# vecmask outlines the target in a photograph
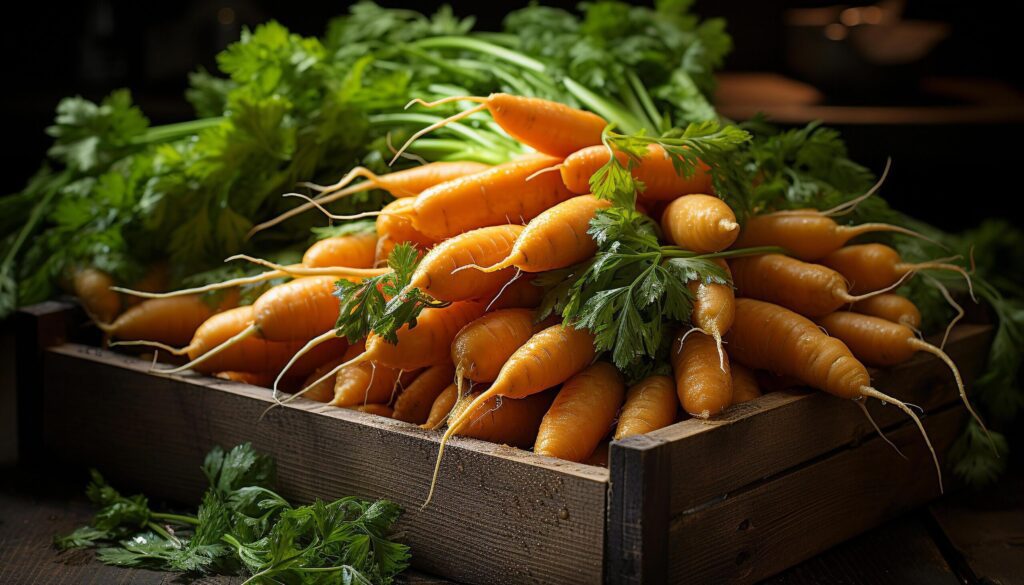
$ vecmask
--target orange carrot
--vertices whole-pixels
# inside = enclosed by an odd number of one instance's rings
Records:
[[[478,105],[418,131],[398,150],[392,161],[392,165],[410,144],[422,136],[449,123],[462,119],[485,109],[489,111],[497,124],[516,140],[540,152],[559,157],[565,157],[585,147],[601,144],[602,132],[608,123],[598,115],[573,108],[557,102],[537,98],[523,97],[496,92],[487,97],[465,96],[450,97],[431,102],[413,100],[409,105],[416,103],[428,108],[447,103],[462,101],[478,102]]]
[[[534,309],[540,305],[545,293],[545,288],[534,285],[532,277],[519,277],[501,289],[488,303],[488,310],[498,310],[510,308],[529,308]]]
[[[493,167],[483,172],[453,180],[426,190],[417,197],[412,212],[405,212],[411,217],[414,228],[437,242],[476,228],[512,223],[527,222],[554,205],[572,196],[557,176],[541,175],[527,182],[528,176],[559,161],[548,156],[530,156]]]
[[[122,314],[111,324],[97,324],[104,332],[114,338],[133,340],[149,340],[168,345],[184,345],[188,343],[199,326],[216,312],[232,307],[237,304],[238,296],[237,291],[231,291],[223,297],[217,305],[213,305],[208,300],[196,295],[162,299],[150,299],[131,308]]]
[[[645,434],[670,425],[675,422],[678,408],[675,383],[670,377],[662,375],[652,375],[638,382],[629,388],[615,431],[614,439],[618,440],[631,436]]]
[[[533,311],[529,309],[504,309],[488,313],[467,324],[458,332],[451,345],[451,357],[454,364],[457,383],[461,383],[461,379],[466,378],[475,382],[493,382],[497,377],[502,367],[513,353],[529,340],[536,330],[533,317]]]
[[[905,277],[921,270],[943,270],[957,272],[964,276],[970,287],[971,279],[965,269],[957,265],[939,261],[916,263],[905,263],[895,249],[882,244],[868,244],[848,246],[838,249],[822,259],[821,263],[839,272],[850,282],[850,290],[854,295],[891,286]]]
[[[590,223],[598,210],[610,207],[612,202],[598,199],[591,195],[583,195],[566,200],[551,207],[530,221],[522,231],[510,253],[498,263],[481,263],[474,267],[485,273],[493,272],[512,267],[527,272],[543,272],[567,267],[592,257],[598,246],[587,232]]]
[[[733,390],[733,397],[732,404],[738,404],[750,401],[762,395],[761,391],[756,377],[754,371],[740,363],[732,363],[731,367]]]
[[[920,329],[922,317],[920,312],[914,303],[905,297],[895,294],[881,294],[853,303],[851,310],[855,312],[882,318],[892,322],[901,324],[915,330]]]
[[[887,291],[883,289],[868,294],[855,296],[850,294],[845,280],[841,274],[829,268],[777,254],[736,258],[730,261],[734,284],[738,295],[775,303],[809,317],[816,317],[826,315],[849,303],[853,303]]]
[[[318,241],[308,248],[303,256],[302,265],[309,267],[336,267],[369,268],[373,266],[377,241],[377,237],[373,234],[359,234],[326,238]]]
[[[487,165],[474,162],[437,162],[378,176],[364,167],[357,167],[351,171],[336,184],[325,187],[308,183],[304,184],[322,193],[313,200],[318,204],[323,205],[353,194],[374,189],[384,190],[399,198],[413,197],[428,188],[455,178],[479,172],[486,169]],[[253,227],[246,238],[314,207],[313,203],[307,202],[273,219]],[[352,180],[364,177],[367,181],[348,187]]]
[[[631,171],[632,177],[643,183],[644,188],[639,195],[643,201],[661,201],[674,199],[681,196],[698,193],[712,193],[712,183],[708,167],[702,163],[688,178],[677,173],[670,155],[658,144],[649,144],[647,153]],[[568,155],[560,166],[562,181],[572,193],[583,194],[590,192],[590,180],[593,174],[610,160],[609,149],[602,145],[586,147]],[[624,153],[616,152],[616,157],[622,165],[626,165],[629,159]]]
[[[112,322],[117,316],[121,309],[121,300],[117,292],[111,290],[115,280],[107,273],[95,268],[88,267],[75,270],[72,275],[72,291],[80,301],[87,314],[100,323],[106,324]]]
[[[451,384],[440,393],[431,406],[429,414],[425,423],[421,425],[421,428],[432,430],[437,428],[443,424],[452,410],[456,403],[458,398],[458,390],[455,384]]]
[[[421,424],[427,421],[432,405],[440,394],[451,384],[455,371],[454,366],[450,363],[445,363],[429,367],[409,385],[404,390],[395,400],[393,418],[415,424]]]
[[[346,365],[338,370],[335,376],[334,397],[329,403],[334,406],[346,407],[369,404],[384,403],[389,403],[397,389],[397,384],[401,371],[374,363],[365,361],[358,363]]]
[[[564,383],[553,403],[541,422],[534,448],[534,453],[579,462],[586,460],[593,452],[601,440],[607,435],[624,400],[625,386],[622,377],[614,366],[605,362],[598,362],[574,376]]]
[[[670,203],[663,213],[661,222],[666,238],[674,244],[691,251],[699,253],[717,252],[726,249],[736,241],[740,228],[733,211],[725,202],[716,197],[700,194],[691,194],[676,199]]]
[[[735,296],[732,286],[706,281],[690,281],[687,286],[693,296],[693,303],[691,315],[691,324],[712,336],[716,343],[723,369],[725,359],[722,344],[722,337],[731,327],[734,317],[734,308]],[[728,265],[724,260],[718,259],[713,261],[731,277]]]
[[[504,444],[526,449],[532,445],[538,434],[537,430],[554,397],[553,392],[542,392],[520,399],[493,397],[484,401],[478,412],[461,427],[455,434],[495,443]],[[457,418],[480,396],[481,392],[474,392],[455,405],[451,412],[452,418]]]
[[[522,226],[509,224],[480,228],[457,235],[435,246],[421,261],[410,279],[409,288],[418,288],[437,300],[448,301],[459,301],[477,299],[498,290],[514,276],[513,269],[485,274],[459,269],[463,267],[495,263],[507,257],[524,229]]]
[[[910,328],[881,318],[851,312],[839,311],[818,319],[818,323],[825,328],[828,334],[839,339],[848,346],[853,355],[868,365],[883,366],[890,366],[906,362],[917,352],[925,352],[936,356],[946,364],[952,372],[958,388],[959,394],[967,409],[984,430],[985,426],[968,401],[964,385],[958,369],[952,359],[939,348],[922,340],[918,339]]]
[[[453,417],[440,445],[431,488],[424,505],[429,503],[445,446],[450,437],[474,417],[478,416],[485,402],[495,397],[523,398],[560,384],[587,366],[595,356],[594,336],[588,331],[555,324],[537,333],[511,355],[503,366],[493,384],[485,391],[481,393],[457,416]]]
[[[720,413],[732,403],[733,397],[732,381],[728,359],[721,360],[714,340],[709,336],[698,331],[691,331],[678,335],[672,347],[671,358],[678,397],[683,409],[692,416],[705,419]]]
[[[838,249],[855,237],[868,233],[881,232],[894,232],[917,237],[924,237],[914,231],[894,225],[879,223],[869,223],[853,226],[840,225],[819,210],[807,209],[779,212],[751,217],[747,221],[735,243],[735,247],[778,246],[785,248],[795,257],[807,261],[821,259]]]
[[[273,374],[266,372],[251,372],[229,371],[219,372],[214,376],[225,380],[267,388],[273,381]]]
[[[822,332],[814,322],[780,306],[752,299],[737,299],[735,323],[727,336],[730,353],[736,360],[750,367],[769,370],[778,374],[795,377],[808,385],[839,397],[854,400],[874,398],[897,406],[914,421],[928,445],[938,474],[940,491],[942,487],[941,471],[936,454],[918,417],[906,404],[871,387],[869,373],[863,364],[857,360],[843,342]]]

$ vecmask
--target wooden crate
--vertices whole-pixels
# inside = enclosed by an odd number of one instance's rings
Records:
[[[870,412],[907,457],[906,461],[878,437],[856,405],[816,392],[780,391],[732,408],[713,421],[686,420],[656,432],[611,444],[609,469],[567,462],[472,439],[456,438],[447,450],[433,503],[423,510],[440,434],[397,421],[300,399],[258,418],[271,401],[269,390],[192,374],[165,376],[149,373],[151,363],[69,340],[77,330],[67,305],[49,304],[20,313],[19,347],[38,342],[41,349],[20,351],[19,394],[30,403],[41,396],[41,426],[32,424],[20,434],[28,446],[37,438],[52,455],[97,467],[118,484],[138,489],[159,498],[195,502],[205,483],[198,467],[210,447],[249,441],[279,460],[280,492],[301,501],[350,495],[394,500],[406,509],[400,523],[419,569],[464,583],[750,583],[774,574],[938,495],[933,464],[915,427],[895,408],[872,403]],[[920,406],[926,412],[925,425],[937,450],[943,454],[959,432],[965,416],[948,371],[936,358],[921,354],[909,363],[877,374],[875,386]],[[969,382],[982,369],[992,333],[990,325],[958,326],[946,347]]]

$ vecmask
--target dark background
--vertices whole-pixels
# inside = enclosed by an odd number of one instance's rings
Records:
[[[727,73],[765,72],[808,83],[819,90],[818,108],[788,110],[787,122],[794,124],[820,117],[843,132],[855,159],[879,171],[888,155],[894,158],[894,171],[884,191],[885,197],[908,212],[952,230],[968,227],[991,215],[1007,216],[1007,204],[1018,196],[1010,170],[1018,163],[1019,148],[1011,146],[1024,121],[1024,68],[1020,64],[1018,21],[1003,13],[1005,3],[993,1],[907,0],[902,18],[946,24],[949,33],[924,57],[909,64],[887,67],[865,66],[823,39],[822,29],[794,29],[792,10],[830,6],[829,2],[715,0],[697,0],[696,12],[706,17],[725,16],[736,45],[724,68]],[[86,0],[61,6],[46,2],[20,3],[4,9],[6,29],[0,39],[5,60],[6,87],[1,97],[8,138],[5,171],[0,177],[0,194],[19,190],[41,160],[50,141],[43,132],[60,97],[79,94],[96,100],[117,87],[129,87],[154,124],[191,118],[191,110],[182,97],[188,73],[198,66],[215,69],[214,54],[239,36],[240,27],[275,18],[297,33],[319,35],[330,18],[345,11],[350,2],[292,2],[264,0],[164,1]],[[772,87],[739,75],[739,86],[724,78],[722,96],[740,109],[721,104],[726,114],[768,107]],[[504,14],[528,2],[483,2],[449,1],[459,15],[476,14],[480,28],[497,29]],[[384,2],[388,5],[430,12],[442,2]],[[548,1],[544,3],[572,8],[576,2]],[[1020,220],[1021,212],[1013,211],[1009,217]]]

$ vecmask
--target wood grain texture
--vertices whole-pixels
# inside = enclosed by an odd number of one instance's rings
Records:
[[[937,496],[938,492],[934,469],[918,430],[908,423],[888,435],[910,460],[903,460],[880,438],[871,439],[858,446],[810,462],[787,473],[756,484],[698,508],[674,515],[669,530],[669,576],[673,583],[751,583],[777,573],[885,520]],[[964,409],[950,406],[929,416],[924,422],[936,450],[943,454],[960,431],[964,418]]]
[[[834,450],[875,436],[875,432],[857,405],[820,392],[793,390],[770,393],[749,402],[733,406],[720,416],[708,421],[689,419],[654,432],[651,436],[670,444],[671,467],[674,471],[671,506],[673,514],[695,507],[749,484]],[[874,378],[876,388],[931,411],[959,400],[951,373],[936,357],[919,353],[909,362],[878,373]],[[967,386],[983,368],[992,334],[991,326],[963,325],[955,329],[945,349],[959,366]],[[880,426],[888,428],[907,422],[905,415],[893,407],[869,400],[869,409]]]
[[[606,582],[620,584],[655,584],[667,582],[668,543],[666,537],[669,521],[669,489],[672,472],[665,442],[643,435],[639,435],[611,443],[609,455],[609,483],[606,558]]]
[[[95,348],[70,344],[48,350],[45,356],[46,444],[57,454],[100,467],[115,482],[160,497],[194,502],[205,483],[199,467],[205,453],[216,444],[227,446],[246,441],[278,459],[281,494],[296,500],[331,499],[346,495],[392,499],[406,509],[400,524],[414,553],[414,567],[468,583],[595,583],[602,580],[607,469],[553,460],[499,445],[457,437],[446,450],[434,502],[422,511],[440,436],[405,423],[301,399],[272,411],[261,421],[258,416],[272,401],[268,390],[196,375],[160,376],[147,373],[150,363]]]

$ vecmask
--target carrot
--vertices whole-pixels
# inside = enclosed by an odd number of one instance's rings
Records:
[[[375,403],[373,404],[368,404],[346,407],[346,408],[387,418],[391,418],[393,415],[393,409],[385,404]]]
[[[644,187],[639,195],[642,200],[651,201],[660,201],[669,200],[685,195],[700,193],[712,193],[712,183],[708,167],[702,163],[689,177],[680,175],[676,170],[671,158],[661,145],[649,144],[647,154],[630,171],[633,177],[643,183]],[[602,145],[586,147],[569,155],[559,167],[563,182],[570,191],[579,194],[590,193],[590,180],[594,173],[610,160],[609,149]],[[626,165],[629,159],[624,153],[616,152],[616,157],[622,165]]]
[[[864,299],[853,304],[851,310],[855,312],[885,319],[892,322],[900,324],[915,330],[920,328],[922,321],[922,315],[914,303],[905,297],[892,293],[882,294]]]
[[[373,362],[378,366],[400,371],[414,370],[447,362],[450,358],[449,353],[451,342],[461,328],[485,312],[483,305],[475,302],[458,302],[445,307],[423,309],[414,328],[405,325],[396,332],[397,343],[392,344],[375,334],[368,335],[364,352],[326,374],[323,379],[344,368],[367,362]],[[293,359],[294,361],[317,344],[325,341],[334,335],[334,330],[329,330],[308,343]],[[304,389],[287,400],[300,396],[310,389],[308,384]],[[290,368],[286,365],[281,375]]]
[[[273,380],[273,374],[266,372],[253,372],[233,371],[217,372],[214,376],[225,380],[262,387],[269,387]]]
[[[410,279],[409,288],[418,288],[437,300],[448,301],[460,301],[480,298],[499,289],[514,276],[512,269],[486,274],[459,270],[463,267],[495,263],[508,256],[520,235],[524,230],[523,226],[509,224],[479,228],[453,237],[435,246],[421,261]]]
[[[725,202],[714,196],[699,194],[690,194],[676,199],[669,204],[662,215],[661,222],[666,238],[674,244],[686,249],[699,253],[717,252],[726,249],[736,241],[740,228],[733,211]]]
[[[74,270],[71,281],[71,287],[74,294],[80,301],[86,313],[99,323],[111,323],[117,316],[121,309],[121,297],[110,288],[114,285],[114,280],[108,273],[92,267],[87,267]]]
[[[557,102],[537,98],[523,97],[494,92],[487,97],[469,96],[453,96],[430,102],[417,99],[410,102],[429,108],[448,103],[462,101],[478,102],[478,105],[418,131],[398,150],[391,162],[392,165],[412,143],[422,136],[447,124],[467,117],[485,109],[489,111],[495,122],[506,132],[520,142],[542,153],[559,157],[565,157],[585,147],[601,144],[603,131],[608,122],[596,114],[573,108]]]
[[[608,433],[623,402],[625,394],[625,386],[621,375],[613,365],[605,362],[598,362],[574,376],[564,383],[553,403],[541,422],[534,447],[534,453],[579,462],[586,460]]]
[[[371,268],[374,264],[374,259],[377,242],[377,237],[373,234],[359,234],[326,238],[318,241],[308,248],[302,257],[302,265],[308,267],[336,267]]]
[[[307,376],[303,383],[303,387],[309,387],[304,396],[305,398],[319,402],[327,403],[333,400],[334,394],[335,379],[329,378],[323,380],[318,383],[315,382],[321,379],[325,374],[346,361],[345,356],[341,356],[320,366]]]
[[[821,259],[840,248],[853,238],[867,233],[882,232],[894,232],[924,238],[918,233],[903,227],[881,223],[867,223],[854,226],[839,225],[824,213],[812,209],[779,212],[751,217],[747,221],[735,243],[735,247],[778,246],[785,248],[795,257],[807,261]]]
[[[674,381],[670,377],[662,375],[652,375],[638,382],[629,388],[615,431],[614,439],[618,440],[631,436],[645,434],[670,425],[675,422],[678,406]]]
[[[395,400],[393,418],[415,424],[421,424],[427,421],[432,405],[440,394],[451,384],[455,371],[454,366],[450,363],[445,363],[429,367],[409,385],[404,390]]]
[[[126,311],[111,324],[97,324],[103,332],[114,338],[133,340],[149,340],[170,345],[184,345],[188,343],[197,329],[214,313],[234,306],[238,300],[237,291],[231,291],[223,297],[218,305],[214,306],[207,300],[197,295],[163,299],[150,299],[135,306]]]
[[[454,364],[457,384],[464,378],[477,382],[493,382],[497,377],[502,367],[513,353],[529,340],[536,330],[532,309],[504,309],[485,314],[466,325],[458,332],[451,345],[451,357]]]
[[[863,295],[850,295],[844,276],[829,268],[777,254],[737,258],[730,261],[734,284],[738,296],[749,297],[777,304],[809,317],[819,317],[833,312],[846,304],[853,303],[887,291],[895,285]]]
[[[868,365],[881,366],[890,366],[906,362],[917,352],[925,352],[936,356],[948,366],[953,374],[961,398],[970,413],[983,429],[987,429],[969,402],[960,373],[952,359],[939,348],[916,337],[914,331],[903,325],[880,318],[851,312],[839,311],[816,320],[832,336],[838,338],[848,346],[853,355]]]
[[[444,448],[448,440],[465,424],[480,413],[481,408],[485,402],[495,397],[522,398],[558,385],[586,367],[595,356],[594,337],[589,331],[577,329],[559,324],[544,329],[535,334],[512,354],[502,367],[495,381],[488,389],[480,394],[457,416],[453,417],[441,441],[430,491],[423,506],[427,506],[431,499]]]
[[[398,379],[401,373],[399,370],[383,366],[378,363],[365,361],[357,363],[346,365],[339,369],[335,375],[334,396],[328,403],[334,406],[347,407],[360,405],[390,402],[397,388]]]
[[[722,346],[722,337],[731,327],[734,317],[734,308],[735,296],[732,286],[717,283],[695,280],[688,283],[687,286],[693,296],[691,323],[705,333],[712,336],[718,349],[721,365],[724,369],[725,358]],[[728,264],[723,260],[715,258],[714,262],[731,276]]]
[[[337,318],[339,307],[339,299],[333,295],[335,278],[322,276],[297,279],[277,286],[262,294],[253,305],[252,322],[239,333],[184,365],[164,372],[173,373],[195,367],[247,338],[255,336],[271,341],[303,341],[316,337],[323,337],[322,342],[329,339],[321,335],[324,330],[332,330]]]
[[[567,267],[592,257],[597,249],[597,245],[587,231],[597,211],[612,206],[610,201],[597,199],[592,195],[583,195],[566,200],[551,207],[530,221],[522,231],[510,253],[500,262],[469,266],[487,274],[513,266],[525,272],[543,272]]]
[[[533,276],[525,276],[521,273],[491,297],[487,305],[488,310],[499,310],[511,308],[526,308],[537,309],[545,296],[545,289],[534,284]]]
[[[429,414],[425,423],[419,426],[424,429],[431,430],[436,429],[444,423],[452,409],[455,405],[458,398],[458,390],[455,384],[451,384],[440,393],[431,406]]]
[[[513,399],[494,396],[482,402],[478,412],[459,429],[456,434],[495,443],[505,444],[525,449],[532,445],[537,437],[540,424],[554,397],[553,392],[542,392],[519,399]],[[466,400],[458,402],[451,411],[451,417],[457,418],[463,415],[482,393],[476,392],[468,395]]]
[[[167,262],[159,262],[150,267],[142,278],[132,284],[132,289],[145,292],[158,292],[167,288],[170,280],[170,270]],[[131,307],[138,304],[142,301],[141,297],[126,295],[122,299],[122,303],[125,308]]]
[[[820,263],[835,270],[844,276],[850,283],[851,292],[856,294],[887,287],[908,276],[921,270],[943,270],[961,273],[971,287],[971,278],[964,268],[956,265],[939,261],[916,263],[907,263],[902,261],[899,252],[892,248],[882,244],[868,244],[848,246],[838,249],[822,259]]]
[[[762,394],[756,377],[754,371],[740,363],[731,363],[731,367],[733,390],[733,395],[732,404],[738,404],[750,401],[761,396]]]
[[[374,189],[384,190],[399,198],[414,197],[427,188],[455,178],[479,172],[486,169],[487,165],[474,162],[436,162],[383,175],[375,174],[364,167],[355,167],[337,183],[325,187],[309,183],[303,184],[322,193],[314,199],[319,204],[326,204],[353,194]],[[305,203],[266,222],[254,226],[247,235],[247,239],[258,232],[278,224],[287,219],[315,207],[312,203]],[[356,178],[363,178],[367,180],[354,186],[347,186]]]
[[[440,241],[476,228],[519,222],[528,222],[552,206],[573,196],[556,176],[543,175],[527,181],[528,177],[537,171],[556,163],[558,159],[546,156],[530,156],[493,167],[483,172],[446,182],[426,190],[419,195],[411,212],[406,212],[416,230],[435,241]]]
[[[304,343],[300,341],[275,342],[256,337],[248,337],[196,365],[194,369],[202,373],[211,373],[221,371],[242,371],[262,373],[276,373]],[[231,309],[212,315],[197,328],[189,344],[181,348],[174,348],[158,342],[148,341],[119,342],[111,345],[140,345],[157,347],[175,355],[187,355],[191,360],[195,360],[247,329],[253,321],[254,310],[251,305]],[[344,339],[337,338],[318,347],[316,351],[307,354],[292,367],[293,375],[303,375],[316,368],[321,363],[345,352],[347,345]]]
[[[733,389],[728,357],[723,359],[718,354],[715,342],[711,337],[698,331],[692,330],[678,335],[672,346],[671,359],[678,397],[683,409],[692,416],[705,419],[720,413],[733,403]]]
[[[780,306],[752,299],[737,299],[735,323],[727,336],[731,356],[748,367],[769,370],[778,374],[795,377],[808,385],[838,397],[855,400],[875,398],[898,407],[912,419],[924,438],[931,453],[938,476],[940,492],[942,488],[941,470],[937,456],[917,415],[904,402],[883,393],[870,386],[870,376],[864,365],[856,359],[844,343],[823,333],[813,321]]]
[[[415,198],[402,198],[394,201],[386,205],[376,219],[376,231],[378,238],[375,254],[375,266],[385,263],[393,247],[405,241],[414,244],[418,249],[425,250],[434,245],[436,241],[419,232],[413,227],[411,214],[414,214]]]

